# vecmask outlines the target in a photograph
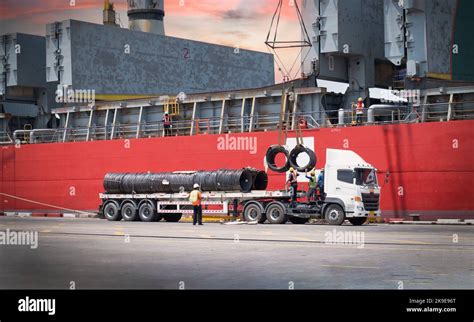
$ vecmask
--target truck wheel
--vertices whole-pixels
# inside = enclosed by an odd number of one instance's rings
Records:
[[[155,208],[151,203],[145,202],[139,208],[138,214],[141,221],[146,222],[153,222],[157,220],[158,216],[158,215]]]
[[[272,202],[267,206],[266,211],[266,213],[267,219],[270,224],[284,224],[287,222],[288,218],[286,214],[286,207],[280,202]]]
[[[166,214],[163,216],[165,221],[168,222],[179,222],[181,220],[182,216],[182,214],[178,213],[174,214]]]
[[[103,212],[106,219],[110,221],[120,221],[122,218],[122,216],[120,212],[119,207],[115,202],[108,202],[104,207],[104,208]]]
[[[295,217],[291,216],[290,218],[289,216],[289,221],[294,224],[301,225],[302,225],[306,224],[309,220],[309,218],[303,218]]]
[[[125,221],[137,221],[139,218],[136,205],[131,202],[126,202],[122,207],[121,212],[122,216]]]
[[[342,225],[345,219],[345,214],[343,210],[339,205],[335,204],[331,204],[326,208],[325,213],[325,218],[328,223],[332,225]]]
[[[355,218],[350,218],[348,219],[351,224],[355,226],[359,226],[364,224],[367,220],[367,218],[365,217],[359,217]]]
[[[243,213],[244,220],[248,222],[253,222],[257,221],[259,223],[264,223],[266,219],[263,213],[262,208],[258,203],[252,202],[248,203],[244,206]]]

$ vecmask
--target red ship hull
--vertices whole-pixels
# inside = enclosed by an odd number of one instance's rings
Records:
[[[234,134],[230,136],[256,138],[256,150],[226,150],[219,147],[220,135],[203,135],[183,137],[27,145],[2,147],[0,172],[2,192],[19,198],[0,195],[0,211],[62,212],[52,206],[75,210],[97,211],[100,201],[97,195],[103,191],[102,182],[106,172],[153,172],[191,170],[210,170],[222,168],[240,168],[246,166],[263,168],[266,149],[278,140],[278,132],[259,132],[246,134]],[[352,150],[381,171],[389,171],[391,175],[388,183],[384,184],[382,174],[379,179],[383,187],[381,205],[383,217],[406,217],[412,214],[420,214],[422,219],[453,218],[474,218],[474,121],[449,122],[322,129],[304,131],[304,137],[314,137],[315,149],[318,159],[317,168],[323,167],[325,163],[325,149],[331,148]],[[284,189],[285,175],[269,172],[269,189]]]

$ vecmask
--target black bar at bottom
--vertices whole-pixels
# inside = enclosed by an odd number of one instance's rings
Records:
[[[109,321],[137,321],[150,319],[162,321],[194,321],[198,320],[213,321],[320,321],[324,320],[371,321],[473,321],[474,315],[472,306],[473,290],[381,291],[187,291],[83,291],[79,290],[57,291],[1,290],[0,295],[0,321],[18,321],[22,320],[39,321],[89,321],[94,320]],[[54,315],[48,314],[48,305],[43,305],[44,312],[20,312],[19,309],[28,310],[35,308],[31,303],[35,303],[37,310],[42,305],[34,299],[55,299]]]

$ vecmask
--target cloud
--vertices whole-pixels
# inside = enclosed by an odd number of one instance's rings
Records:
[[[277,0],[165,0],[165,27],[167,35],[182,38],[221,44],[236,47],[267,52],[264,42],[269,29],[271,20],[277,5]],[[0,0],[0,25],[1,33],[21,32],[41,35],[45,35],[45,25],[52,22],[73,19],[97,23],[102,23],[103,0]],[[280,24],[279,35],[290,37],[298,37],[300,30],[295,8],[290,5],[290,0],[283,0]],[[126,0],[111,0],[120,16],[124,28],[128,25]],[[291,54],[281,53],[282,60],[291,65],[295,54]]]
[[[221,17],[225,19],[237,19],[252,18],[252,16],[251,15],[247,15],[245,12],[237,10],[230,10],[222,12]]]
[[[2,20],[16,19],[21,18],[29,18],[43,14],[53,14],[56,12],[72,11],[89,9],[94,8],[102,8],[103,6],[100,0],[46,0],[42,1],[22,0],[2,0],[0,4],[0,12],[2,12]]]

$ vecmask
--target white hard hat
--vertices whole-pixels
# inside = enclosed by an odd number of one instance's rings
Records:
[[[200,187],[200,185],[196,183],[197,184],[194,184],[193,188],[195,189],[199,189]]]

